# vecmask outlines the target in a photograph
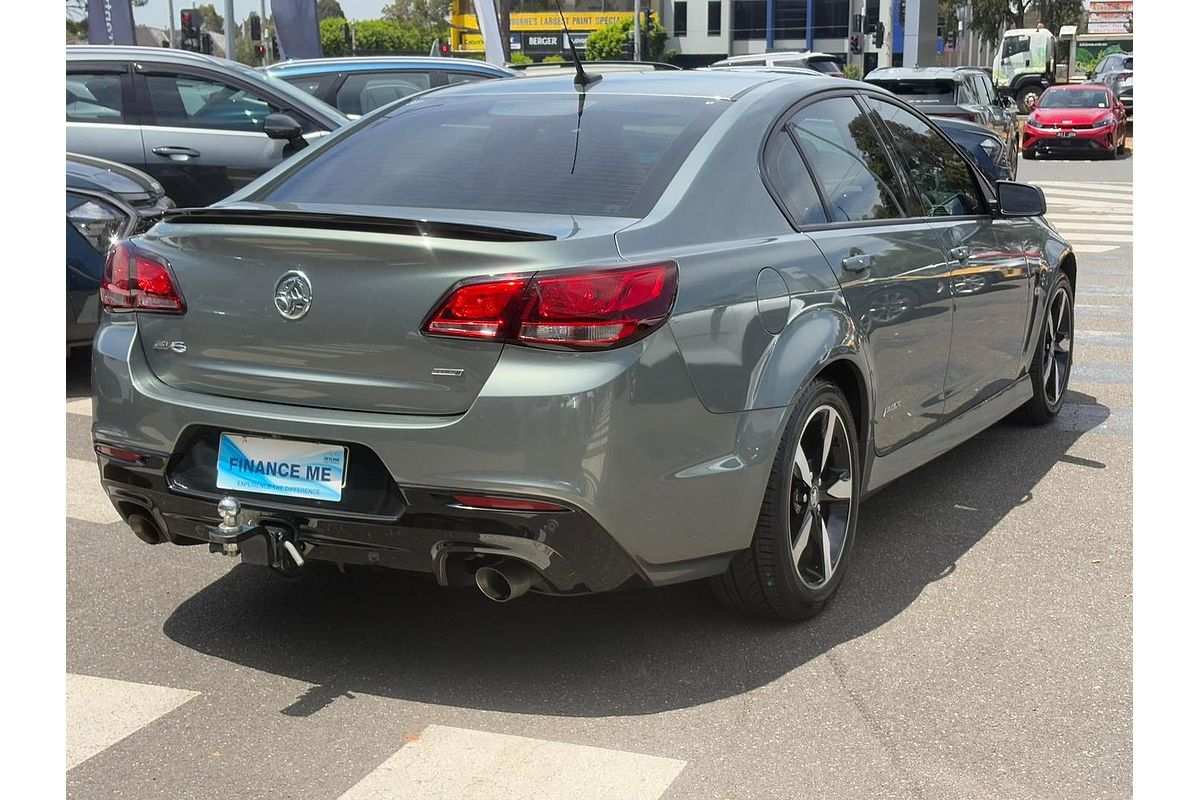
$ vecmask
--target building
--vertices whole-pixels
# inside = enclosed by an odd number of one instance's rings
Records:
[[[563,23],[554,0],[515,0],[512,9],[510,27],[510,49],[512,53],[522,52],[536,61],[551,55],[566,56],[568,49],[563,30]],[[593,32],[616,22],[633,16],[634,0],[560,0],[569,31],[581,56],[587,37]],[[471,0],[451,0],[451,48],[456,53],[483,53],[485,48]],[[647,1],[642,8],[656,8]]]

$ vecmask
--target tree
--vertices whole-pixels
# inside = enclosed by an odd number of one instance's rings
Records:
[[[1047,29],[1056,34],[1062,25],[1075,23],[1082,10],[1082,0],[973,0],[970,27],[973,31],[993,43],[999,42],[1003,29],[1033,27],[1040,21],[1044,22]]]
[[[319,21],[319,36],[323,55],[327,57],[344,56],[349,54],[349,48],[344,36],[344,27],[347,21],[343,18],[326,18]]]
[[[410,23],[401,23],[391,19],[378,19],[351,23],[356,52],[375,52],[384,53],[407,52],[427,53],[436,37],[432,30],[421,29]],[[319,28],[322,53],[326,56],[351,55],[345,37],[346,20],[342,18],[328,18],[320,21]]]
[[[586,59],[591,60],[610,60],[623,58],[624,44],[633,26],[633,18],[626,18],[594,32],[588,38],[586,44]],[[649,31],[649,52],[642,54],[643,59],[654,60],[660,57],[667,37],[667,32],[656,19],[652,24]]]
[[[215,33],[224,33],[224,18],[217,12],[214,4],[211,3],[195,7],[200,18],[201,25],[204,30]]]
[[[323,20],[331,18],[345,18],[345,15],[338,1],[339,0],[318,0],[317,5],[317,10],[318,20]]]
[[[450,12],[451,0],[396,0],[382,9],[382,18],[393,20],[397,22],[408,22],[419,28],[438,29],[447,28],[447,19]]]

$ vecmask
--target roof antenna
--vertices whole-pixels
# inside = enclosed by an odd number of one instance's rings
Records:
[[[602,74],[591,75],[586,73],[577,52],[572,38],[559,0],[555,0],[556,6],[562,20],[564,33],[566,37],[569,49],[576,68],[575,85],[581,92],[589,86],[601,80]]]

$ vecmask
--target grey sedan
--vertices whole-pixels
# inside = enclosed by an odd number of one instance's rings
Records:
[[[558,76],[451,87],[379,109],[211,208],[174,212],[148,233],[114,248],[101,289],[106,311],[93,356],[94,438],[105,490],[138,537],[149,543],[195,544],[291,575],[321,562],[430,573],[442,586],[476,586],[492,600],[509,600],[527,591],[578,594],[708,578],[723,602],[746,613],[784,619],[808,618],[829,603],[850,565],[860,504],[870,493],[1014,412],[1044,424],[1060,410],[1071,370],[1076,255],[1045,222],[1041,190],[1001,180],[993,192],[935,125],[894,96],[862,83],[826,77],[714,71]]]

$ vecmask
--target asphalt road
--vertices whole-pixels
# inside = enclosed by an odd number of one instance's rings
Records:
[[[1020,179],[1045,183],[1055,223],[1080,245],[1076,359],[1067,405],[1056,423],[1039,430],[1004,422],[880,493],[863,506],[854,561],[836,601],[820,618],[799,627],[748,621],[721,611],[701,585],[567,600],[530,596],[501,607],[470,591],[441,591],[425,580],[383,573],[318,571],[295,583],[195,548],[143,545],[114,517],[97,486],[91,452],[86,358],[69,361],[67,571],[68,791],[75,798],[605,798],[1104,798],[1131,794],[1131,334],[1132,236],[1128,222],[1132,157],[1115,163],[1022,161]]]

